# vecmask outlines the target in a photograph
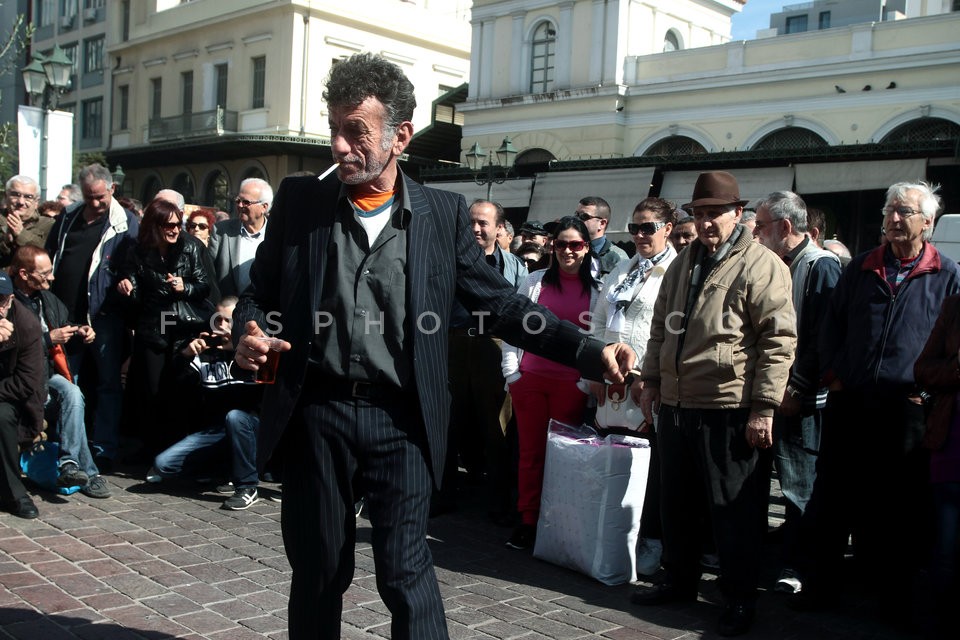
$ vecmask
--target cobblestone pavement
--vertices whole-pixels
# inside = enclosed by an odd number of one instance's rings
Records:
[[[194,484],[146,484],[132,474],[111,475],[116,497],[96,501],[80,494],[64,497],[31,490],[42,516],[32,522],[0,514],[0,638],[55,640],[78,638],[96,640],[189,638],[219,640],[285,637],[286,601],[290,577],[279,530],[280,504],[264,499],[246,511],[232,512],[219,509],[224,496]],[[502,546],[510,531],[488,523],[480,506],[469,506],[430,521],[430,540],[452,638],[543,639],[605,638],[611,640],[715,637],[713,629],[720,611],[716,580],[704,579],[699,603],[640,609],[629,604],[630,585],[611,587]],[[847,595],[845,613],[799,614],[784,606],[782,596],[767,591],[759,602],[760,617],[749,638],[906,638],[881,622],[877,608],[856,591]],[[389,616],[376,591],[368,521],[359,518],[355,579],[345,598],[342,637],[348,639],[389,637]],[[773,561],[777,554],[772,542],[765,551]],[[269,494],[277,485],[266,485],[261,494]]]

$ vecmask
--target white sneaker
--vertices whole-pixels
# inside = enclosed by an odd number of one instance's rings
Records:
[[[794,570],[785,567],[781,572],[773,590],[777,592],[789,594],[796,594],[802,591],[802,583]]]
[[[657,539],[652,539],[642,538],[637,550],[637,570],[638,574],[646,576],[653,576],[660,568],[661,564],[662,546],[662,542]]]

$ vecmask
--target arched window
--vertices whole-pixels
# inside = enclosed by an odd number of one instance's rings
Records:
[[[670,30],[665,34],[663,48],[663,52],[677,51],[681,49],[681,45],[678,36],[674,30]]]
[[[195,203],[196,194],[195,185],[193,179],[189,173],[183,172],[175,177],[172,183],[171,188],[183,195],[185,203]]]
[[[145,205],[152,201],[153,199],[162,187],[160,179],[154,175],[150,175],[145,180],[141,190],[140,198],[141,202]]]
[[[678,135],[674,135],[659,141],[650,147],[643,155],[648,156],[678,156],[704,154],[706,150],[700,143],[693,139],[686,136]]]
[[[266,176],[260,168],[256,166],[252,166],[245,170],[242,176],[241,181],[251,178],[256,178],[266,180]]]
[[[960,139],[960,125],[945,119],[933,117],[926,117],[902,124],[885,136],[883,142],[918,143],[944,140],[953,141]]]
[[[552,90],[554,79],[555,50],[556,46],[556,32],[550,21],[543,21],[536,26],[533,35],[531,50],[531,70],[530,93],[543,93]]]
[[[830,145],[818,134],[808,129],[801,127],[787,127],[772,132],[753,145],[752,150],[781,150],[804,149],[823,148]]]
[[[229,197],[229,186],[228,179],[224,172],[219,170],[215,170],[207,175],[203,192],[203,199],[202,204],[214,207],[222,211],[229,211],[230,202]]]

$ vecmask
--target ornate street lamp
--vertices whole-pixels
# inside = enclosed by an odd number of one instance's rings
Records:
[[[495,152],[497,163],[484,163],[488,155],[476,141],[465,155],[469,167],[474,173],[474,180],[479,185],[487,185],[487,199],[491,200],[493,184],[503,184],[512,173],[513,163],[518,152],[512,144],[510,137],[505,137],[501,145]]]
[[[115,169],[112,173],[113,182],[115,187],[115,194],[119,196],[123,195],[123,187],[125,179],[125,175],[120,164],[117,164]]]
[[[55,111],[61,94],[70,87],[70,78],[73,66],[72,62],[60,46],[56,44],[50,56],[34,53],[31,60],[21,71],[26,92],[31,97],[30,105],[39,100],[39,106],[20,106],[20,117],[24,124],[38,131],[37,142],[39,148],[25,149],[23,143],[27,136],[21,135],[20,173],[38,174],[41,198],[46,199],[51,187],[48,183],[48,162],[53,160],[54,167],[51,171],[50,182],[55,177],[63,182],[70,182],[70,170],[60,171],[72,163],[54,158],[47,149],[51,145],[49,115]],[[72,133],[72,114],[57,113],[57,127],[55,127],[56,148],[65,152],[67,157],[72,157],[73,140]],[[66,136],[66,144],[61,144]],[[60,122],[69,122],[61,126]]]

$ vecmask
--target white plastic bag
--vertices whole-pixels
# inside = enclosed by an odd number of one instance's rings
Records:
[[[534,554],[537,558],[582,572],[607,585],[622,584],[636,579],[636,550],[650,458],[649,442],[645,439],[614,434],[602,439],[588,426],[573,427],[551,420],[547,444],[544,478]]]

